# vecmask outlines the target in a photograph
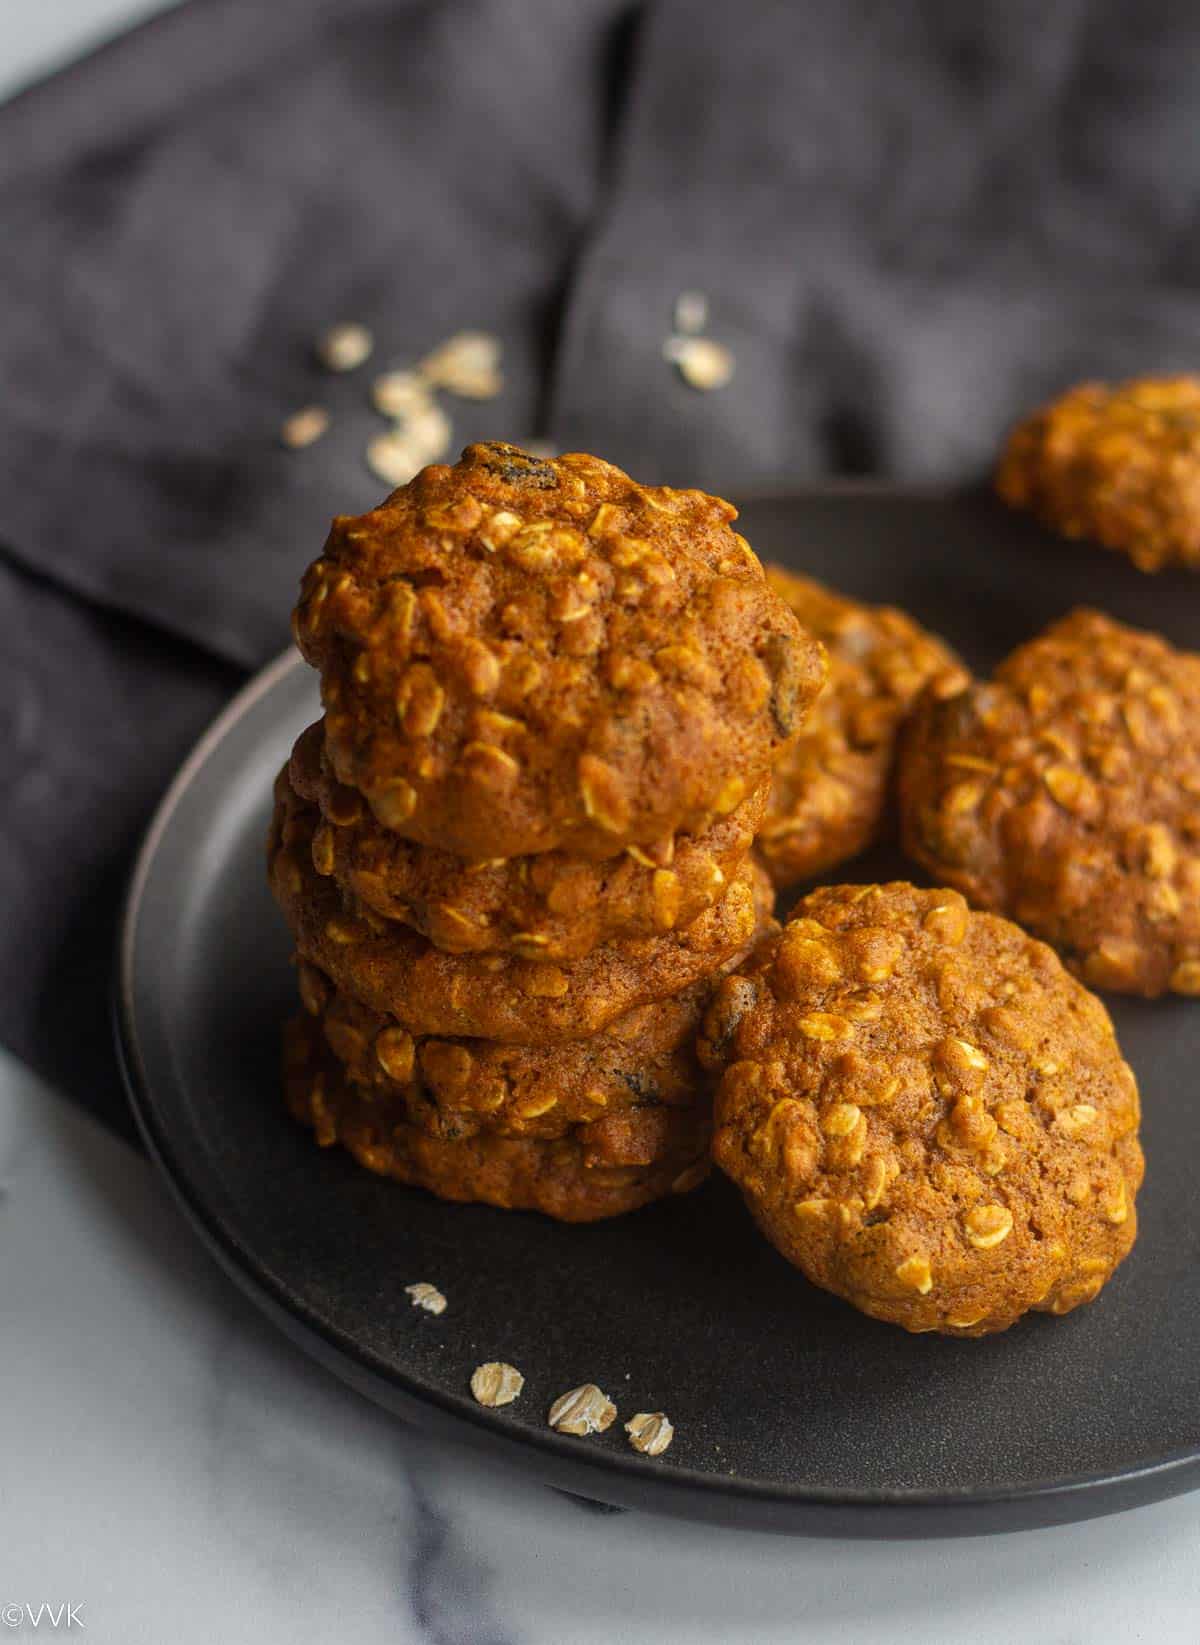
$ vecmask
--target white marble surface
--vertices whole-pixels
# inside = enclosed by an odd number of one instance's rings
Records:
[[[50,73],[137,21],[168,8],[179,0],[0,0],[0,98],[9,95],[34,79]]]
[[[0,1054],[0,1641],[48,1631],[9,1627],[6,1605],[81,1603],[87,1639],[119,1645],[178,1645],[335,1639],[361,1645],[633,1645],[810,1645],[861,1642],[1086,1645],[1093,1641],[1193,1642],[1200,1616],[1200,1495],[1054,1532],[917,1544],[810,1541],[719,1530],[631,1513],[602,1513],[401,1426],[301,1356],[243,1300],[198,1245],[148,1164]]]

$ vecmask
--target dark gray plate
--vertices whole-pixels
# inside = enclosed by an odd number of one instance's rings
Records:
[[[338,1151],[321,1152],[284,1116],[278,1091],[278,1030],[294,999],[287,940],[264,885],[263,845],[273,774],[318,706],[314,676],[290,657],[275,664],[246,689],[200,744],[163,803],[135,871],[121,940],[117,1033],[143,1133],[193,1221],[228,1270],[299,1343],[358,1387],[419,1424],[476,1442],[544,1480],[596,1499],[781,1530],[886,1536],[977,1532],[1082,1518],[1185,1490],[1200,1478],[1200,1223],[1195,1207],[1200,1148],[1200,1004],[1112,1000],[1122,1042],[1142,1081],[1149,1166],[1138,1247],[1096,1303],[1061,1320],[1034,1316],[1002,1336],[977,1342],[906,1336],[809,1287],[758,1235],[726,1182],[611,1223],[569,1228],[532,1215],[454,1207],[372,1177]],[[1200,580],[1144,578],[1115,557],[1059,544],[982,498],[926,497],[853,488],[747,504],[743,524],[754,546],[858,594],[907,606],[982,668],[1082,598],[1184,643],[1200,644]],[[622,1417],[605,1436],[582,1440],[552,1434],[544,1420],[553,1396],[593,1379],[617,1400]],[[516,1363],[528,1378],[523,1399],[503,1412],[477,1408],[466,1387],[475,1364],[495,1357]],[[629,1449],[619,1421],[641,1409],[669,1411],[678,1435],[664,1459],[642,1459]],[[402,1287],[416,1279],[434,1281],[450,1299],[440,1319],[411,1308]],[[842,873],[859,881],[908,871],[882,852]]]

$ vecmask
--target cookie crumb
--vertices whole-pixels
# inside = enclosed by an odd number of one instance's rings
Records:
[[[353,370],[360,366],[368,359],[374,348],[374,341],[371,333],[364,325],[357,323],[342,323],[329,328],[316,342],[316,354],[322,365],[328,370],[341,373]]]
[[[674,1435],[674,1427],[667,1416],[660,1412],[641,1412],[634,1415],[625,1425],[631,1447],[643,1455],[659,1456],[671,1445]]]
[[[447,1300],[443,1293],[429,1282],[418,1282],[405,1287],[406,1294],[408,1294],[414,1307],[418,1307],[434,1315],[440,1315],[446,1310]]]
[[[470,1384],[472,1395],[478,1403],[489,1408],[494,1408],[510,1404],[518,1398],[524,1388],[525,1378],[513,1365],[503,1362],[488,1362],[478,1366],[471,1377]]]
[[[557,1399],[551,1407],[548,1416],[548,1425],[562,1433],[583,1436],[605,1431],[617,1416],[616,1407],[595,1383],[587,1383],[577,1387]]]

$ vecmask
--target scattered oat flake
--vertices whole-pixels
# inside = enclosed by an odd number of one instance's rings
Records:
[[[480,400],[492,398],[501,392],[503,385],[500,369],[501,345],[499,339],[487,332],[465,331],[454,335],[424,358],[417,369],[427,382],[461,397]]]
[[[674,308],[674,324],[676,332],[686,335],[696,335],[704,331],[708,320],[708,301],[705,295],[698,291],[688,290],[680,293],[676,300]]]
[[[312,444],[326,432],[330,425],[330,416],[324,408],[315,405],[302,408],[289,416],[280,427],[280,439],[283,445],[291,449],[301,449]]]
[[[657,1457],[668,1448],[674,1438],[674,1427],[665,1414],[660,1412],[652,1413],[642,1412],[634,1415],[625,1425],[631,1446],[640,1453]]]
[[[343,372],[354,370],[365,362],[372,352],[374,345],[372,334],[365,326],[357,323],[342,323],[332,327],[319,338],[316,347],[317,356],[328,371]]]
[[[605,1431],[617,1416],[616,1407],[594,1383],[588,1383],[579,1386],[557,1399],[551,1407],[548,1416],[548,1425],[562,1433],[583,1436]]]
[[[366,449],[366,460],[373,473],[386,483],[394,487],[406,484],[425,466],[446,453],[451,439],[451,424],[438,407],[430,405],[424,412],[399,424],[391,431],[372,438]]]
[[[495,1408],[512,1403],[522,1392],[525,1380],[521,1372],[510,1364],[503,1362],[488,1362],[477,1366],[470,1380],[471,1392],[478,1403],[489,1408]]]
[[[432,404],[429,386],[415,371],[396,370],[382,374],[374,380],[371,390],[371,398],[377,410],[387,417],[401,419],[423,412]]]
[[[370,441],[366,449],[366,460],[369,468],[383,482],[394,488],[408,483],[424,465],[423,453],[402,434],[393,432],[377,436]]]
[[[496,398],[502,393],[504,385],[502,374],[498,372],[463,372],[459,373],[455,382],[444,384],[448,391],[458,397],[476,401],[482,401]]]
[[[672,336],[664,346],[664,355],[677,369],[688,385],[704,392],[721,387],[731,379],[734,369],[734,356],[725,346],[709,338]]]
[[[435,1315],[439,1315],[444,1312],[447,1306],[447,1298],[434,1286],[428,1282],[418,1282],[404,1287],[413,1305]]]
[[[425,461],[432,461],[446,453],[452,437],[452,426],[446,414],[439,406],[431,402],[404,418],[399,424],[396,432],[400,433],[421,452]]]

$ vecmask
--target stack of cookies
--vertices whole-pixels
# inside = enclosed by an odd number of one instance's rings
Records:
[[[271,885],[296,941],[304,1014],[287,1029],[288,1104],[324,1145],[340,1141],[366,1166],[450,1198],[537,1209],[570,1221],[609,1216],[702,1181],[709,1155],[710,1096],[694,1050],[709,995],[771,925],[771,885],[749,853],[768,801],[773,763],[796,735],[825,678],[824,652],[768,585],[727,504],[697,492],[639,487],[617,468],[585,455],[541,461],[509,445],[475,445],[455,467],[432,466],[365,517],[336,519],[323,555],[306,573],[294,625],[301,652],[321,672],[324,719],[304,732],[278,781],[270,847]]]

